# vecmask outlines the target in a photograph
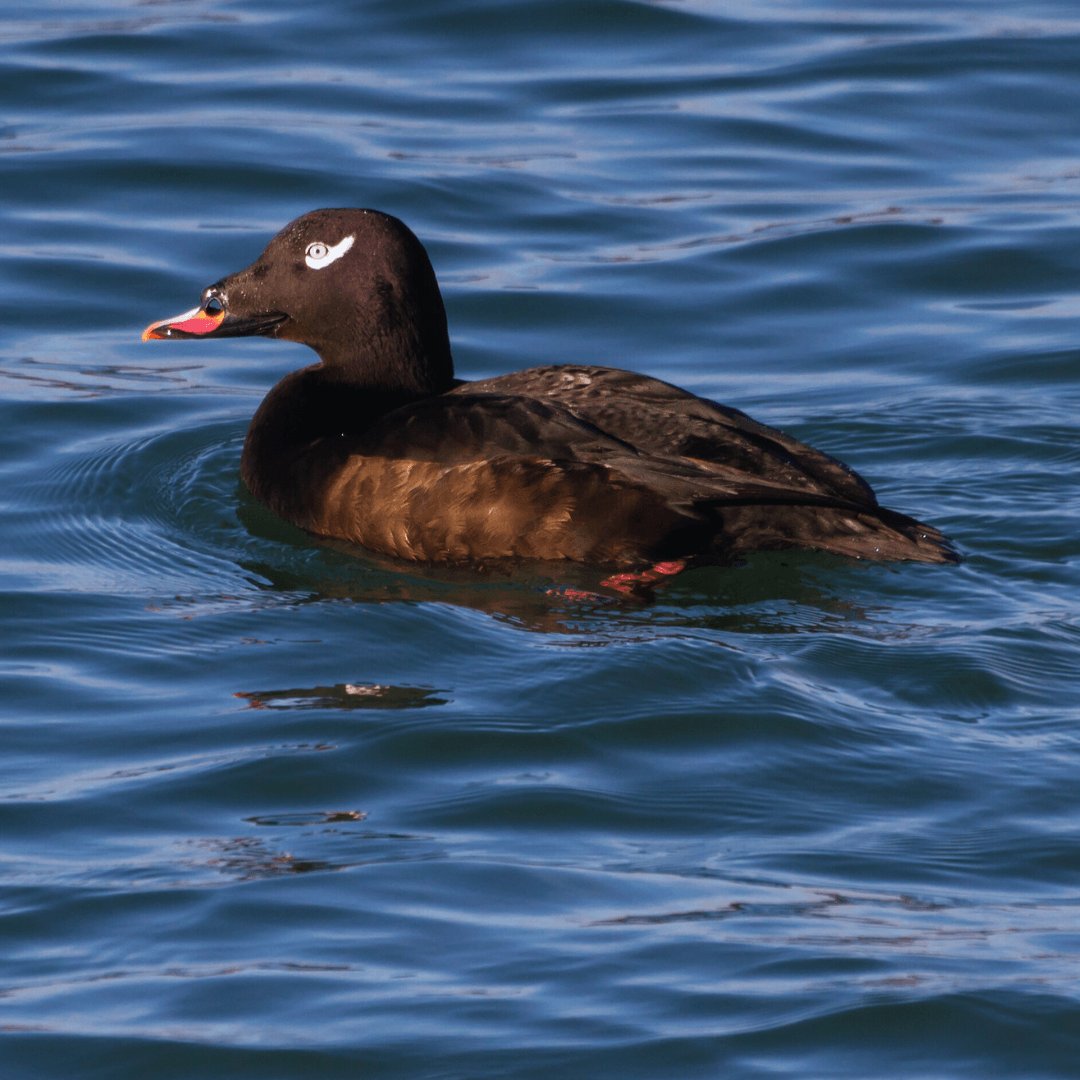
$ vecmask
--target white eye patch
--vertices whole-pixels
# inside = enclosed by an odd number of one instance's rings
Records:
[[[355,237],[351,234],[332,247],[322,242],[314,242],[308,245],[305,252],[305,262],[308,267],[314,269],[320,269],[332,263],[347,253],[353,245]]]

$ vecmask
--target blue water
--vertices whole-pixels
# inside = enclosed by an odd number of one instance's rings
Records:
[[[1080,13],[1072,3],[623,0],[40,2],[0,13],[0,1075],[4,1080],[312,1078],[1035,1078],[1080,1076],[1080,126]],[[203,287],[250,262],[282,224],[311,208],[372,205],[405,219],[427,245],[444,289],[458,374],[474,378],[561,360],[625,365],[717,398],[847,461],[874,483],[883,503],[941,526],[965,554],[963,566],[864,565],[813,553],[769,554],[680,576],[649,605],[571,601],[553,587],[595,585],[594,571],[535,566],[485,574],[398,564],[305,536],[252,501],[237,477],[242,436],[263,393],[312,355],[299,346],[263,340],[140,343],[145,324],[193,306]]]

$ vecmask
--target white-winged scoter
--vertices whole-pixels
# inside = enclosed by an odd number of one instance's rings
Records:
[[[947,538],[935,528],[880,506],[870,486],[848,466],[744,415],[651,377],[585,364],[547,366],[474,382],[455,380],[443,303],[432,266],[420,241],[400,220],[372,209],[324,209],[305,214],[279,231],[253,265],[204,289],[199,308],[148,326],[142,338],[212,338],[259,335],[300,342],[315,350],[321,362],[287,375],[269,393],[250,422],[240,472],[253,495],[285,519],[314,534],[351,541],[377,552],[409,560],[486,563],[503,559],[573,560],[615,568],[648,583],[692,565],[727,563],[752,550],[810,548],[868,560],[960,561]]]

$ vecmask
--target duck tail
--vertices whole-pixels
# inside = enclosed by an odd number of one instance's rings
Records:
[[[779,514],[775,505],[764,503],[717,507],[719,528],[714,534],[714,550],[717,555],[727,557],[755,550],[775,550],[795,547],[816,549],[851,558],[873,561],[909,561],[958,564],[962,561],[951,540],[937,529],[901,513],[878,506],[820,505],[792,502]]]

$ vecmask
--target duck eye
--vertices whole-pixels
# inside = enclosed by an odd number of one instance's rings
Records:
[[[322,242],[314,242],[308,245],[305,252],[305,262],[308,267],[314,269],[319,269],[341,258],[353,245],[355,237],[351,234],[333,246],[329,246]]]

